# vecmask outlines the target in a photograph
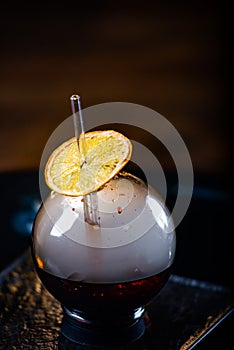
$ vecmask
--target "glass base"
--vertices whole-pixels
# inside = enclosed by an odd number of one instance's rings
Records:
[[[144,309],[140,308],[134,311],[132,315],[122,319],[117,316],[113,319],[99,320],[91,321],[86,319],[78,312],[73,310],[71,311],[64,307],[64,315],[61,328],[61,333],[68,339],[81,345],[101,347],[102,346],[120,345],[134,342],[144,334],[145,330],[145,326],[143,318]]]

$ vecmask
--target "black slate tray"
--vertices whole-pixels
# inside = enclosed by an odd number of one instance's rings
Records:
[[[148,306],[145,317],[146,331],[142,338],[132,344],[124,345],[114,349],[174,350],[178,349],[182,350],[191,349],[202,339],[218,324],[232,312],[234,303],[234,295],[229,288],[193,279],[181,277],[173,274],[161,292]],[[34,270],[29,249],[24,254],[0,274],[0,350],[41,349],[51,350],[56,349],[82,349],[87,350],[92,348],[75,344],[63,337],[60,333],[61,322],[63,317],[61,306],[47,291],[40,282]]]

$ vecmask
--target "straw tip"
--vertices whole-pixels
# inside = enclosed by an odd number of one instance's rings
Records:
[[[74,94],[70,97],[71,98],[69,99],[74,101],[75,100],[79,100],[80,98],[80,96],[76,94]]]

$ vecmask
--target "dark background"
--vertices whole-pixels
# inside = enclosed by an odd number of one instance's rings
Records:
[[[37,172],[43,148],[54,129],[71,114],[69,98],[74,92],[81,95],[83,108],[99,103],[120,101],[140,104],[159,112],[173,124],[187,145],[194,167],[195,183],[193,200],[187,214],[177,231],[178,243],[175,273],[228,286],[233,285],[233,258],[230,222],[232,217],[231,152],[232,148],[231,121],[231,112],[233,48],[231,9],[227,1],[219,2],[200,1],[184,2],[120,1],[78,1],[74,2],[48,2],[43,7],[41,2],[21,2],[6,5],[1,1],[0,10],[0,181],[2,198],[1,211],[0,246],[1,250],[0,263],[1,269],[20,253],[30,239],[14,222],[18,212],[27,213],[26,221],[30,223],[33,219],[38,188]],[[166,155],[162,154],[164,168],[168,175],[169,183],[169,206],[174,199],[175,170]]]
[[[71,114],[69,98],[75,92],[81,94],[83,107],[105,102],[117,101],[137,103],[152,108],[168,119],[176,128],[183,138],[190,152],[195,170],[201,172],[222,174],[229,172],[231,139],[230,135],[231,77],[232,61],[231,10],[227,2],[192,1],[188,2],[128,1],[102,1],[48,2],[43,6],[38,1],[30,2],[23,2],[6,5],[1,1],[0,10],[1,53],[0,58],[0,116],[1,120],[0,133],[0,171],[38,168],[43,148],[52,131],[66,118]]]

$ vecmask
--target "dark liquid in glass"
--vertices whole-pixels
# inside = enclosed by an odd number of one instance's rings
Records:
[[[36,265],[36,269],[39,277],[44,285],[53,296],[64,306],[69,309],[73,309],[93,313],[94,311],[98,318],[107,316],[115,311],[119,314],[126,314],[139,307],[146,304],[155,296],[156,296],[167,281],[171,272],[171,268],[168,268],[157,274],[140,280],[112,283],[92,283],[81,281],[75,281],[58,277],[47,272],[40,268]]]

